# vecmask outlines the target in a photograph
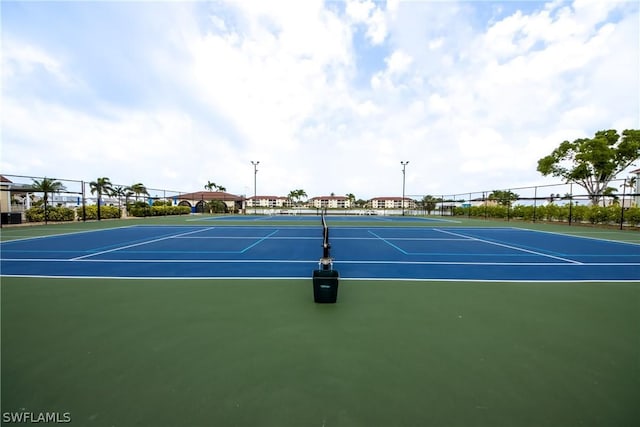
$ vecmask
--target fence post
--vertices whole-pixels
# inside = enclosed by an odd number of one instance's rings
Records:
[[[573,197],[572,190],[572,183],[570,183],[570,187],[569,200],[570,200],[569,207],[569,226],[573,225],[572,224],[572,201]]]
[[[624,206],[626,194],[627,178],[624,179],[623,188],[623,193],[621,206],[620,221],[620,230],[623,230],[624,216]]]
[[[535,186],[534,189],[534,197],[533,216],[533,221],[534,223],[536,222],[536,218],[537,200],[537,186]]]

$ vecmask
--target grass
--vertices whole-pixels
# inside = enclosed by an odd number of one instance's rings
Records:
[[[1,301],[2,411],[71,412],[72,425],[121,426],[427,426],[636,426],[640,418],[640,283],[493,283],[386,281],[341,281],[337,305],[313,304],[311,280],[151,280],[20,278],[2,277],[0,292]],[[3,233],[55,233],[83,229],[81,224],[3,229]],[[606,238],[634,239],[637,234],[613,233]],[[85,224],[89,227],[118,226],[122,221]],[[554,226],[535,225],[545,229],[562,230]],[[166,223],[152,219],[144,223]]]

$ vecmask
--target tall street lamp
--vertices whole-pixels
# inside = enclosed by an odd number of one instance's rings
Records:
[[[258,214],[257,213],[256,203],[257,199],[257,174],[258,170],[257,169],[257,165],[261,162],[257,161],[251,161],[254,167],[254,198],[253,202],[254,210],[254,215]]]
[[[402,209],[402,216],[406,215],[405,214],[405,169],[407,164],[409,164],[409,161],[402,161],[400,162],[403,167],[402,171],[403,175],[402,195],[402,201],[401,199]]]

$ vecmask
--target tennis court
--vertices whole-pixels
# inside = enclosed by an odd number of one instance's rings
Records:
[[[426,426],[636,426],[640,418],[640,369],[640,244],[637,233],[541,225],[526,227],[503,222],[422,218],[363,218],[331,216],[327,218],[334,267],[341,274],[337,304],[314,304],[311,277],[323,252],[324,231],[319,217],[193,217],[103,222],[2,229],[1,256],[2,412],[69,412],[72,425],[120,426]]]
[[[322,228],[317,225],[286,225],[297,222],[290,219],[286,224],[262,226],[250,225],[228,225],[132,226],[10,241],[1,243],[3,275],[10,276],[168,278],[306,278],[315,267],[321,254]],[[437,228],[426,222],[424,226],[383,227],[342,225],[331,228],[331,242],[335,268],[347,279],[538,281],[631,281],[640,279],[640,245],[508,227],[477,228],[450,226]],[[234,223],[236,218],[218,220],[217,224]],[[347,224],[351,217],[333,219]],[[401,223],[406,218],[396,218]]]

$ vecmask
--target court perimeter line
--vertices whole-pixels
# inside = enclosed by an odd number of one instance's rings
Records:
[[[71,258],[70,261],[77,261],[86,259],[86,258],[116,251],[133,247],[165,240],[194,233],[197,233],[216,228],[214,227],[208,227],[203,229],[172,235],[166,236],[159,238],[146,241],[123,246],[85,255],[79,257]]]
[[[482,239],[471,236],[455,233],[448,231],[434,228],[435,231],[438,231],[443,233],[461,237],[465,237],[480,242],[503,247],[542,256],[560,260],[579,265],[583,265],[584,263],[566,258],[564,258],[539,252],[500,243]]]
[[[66,232],[61,233],[27,237],[0,241],[0,246],[3,245],[16,242],[21,242],[31,240],[51,238],[72,235],[83,234],[104,231],[114,230],[128,228],[136,227],[141,226],[136,224],[127,225],[121,226],[87,230]]]
[[[27,258],[21,258],[19,259],[2,259],[2,261],[13,262],[82,262],[105,263],[154,263],[158,264],[185,263],[227,263],[231,264],[238,263],[256,264],[263,263],[286,264],[288,263],[293,264],[305,263],[310,264],[317,264],[319,260],[278,260],[260,259],[248,260],[230,259],[226,260],[214,259],[186,259],[178,260],[174,259],[170,260],[166,259],[91,259],[87,258],[77,259],[59,259],[45,258],[41,259]],[[574,266],[578,267],[601,266],[640,266],[640,263],[577,263],[555,262],[483,262],[471,261],[467,262],[463,261],[395,261],[373,260],[340,260],[334,262],[334,266],[339,266],[341,264],[379,264],[402,265],[473,265],[496,266]]]
[[[308,281],[312,277],[305,276],[279,277],[281,276],[264,277],[224,276],[217,277],[213,276],[173,277],[161,276],[99,276],[93,275],[89,276],[49,275],[37,275],[10,274],[6,275],[0,275],[0,277],[27,278],[56,279],[94,279],[123,280],[186,280],[231,281],[240,280],[263,281],[302,280]],[[598,280],[591,279],[569,280],[514,280],[492,279],[473,279],[419,278],[398,278],[340,277],[341,282],[377,281],[382,282],[386,281],[409,282],[455,282],[464,283],[468,282],[477,283],[501,283],[505,284],[518,283],[572,283],[576,284],[591,283],[622,284],[640,284],[639,280]]]
[[[640,246],[640,239],[637,244],[635,241],[616,240],[607,239],[576,234],[582,231],[570,232],[556,232],[552,231],[542,230],[520,229],[523,230],[535,232],[550,234],[558,236],[578,238],[582,239],[607,242],[621,244],[623,245]],[[601,233],[603,234],[608,232],[604,231],[602,232],[589,232],[592,234]]]

